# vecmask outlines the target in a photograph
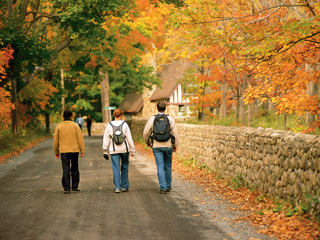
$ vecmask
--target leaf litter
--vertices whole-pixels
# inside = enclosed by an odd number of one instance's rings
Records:
[[[194,164],[188,165],[184,164],[182,159],[177,158],[173,155],[173,164],[172,168],[174,173],[182,176],[186,179],[203,187],[205,193],[214,193],[219,195],[239,207],[237,208],[229,208],[230,210],[235,211],[239,210],[243,212],[243,216],[233,220],[234,223],[241,221],[249,221],[254,226],[258,228],[257,232],[272,237],[276,237],[280,240],[284,239],[297,240],[309,240],[320,239],[320,226],[318,222],[312,219],[312,217],[305,213],[297,212],[292,216],[288,217],[283,209],[287,209],[290,205],[284,206],[276,211],[273,210],[277,207],[277,202],[266,196],[262,196],[260,192],[252,191],[245,187],[233,188],[230,180],[222,179],[215,174],[205,169],[199,167]],[[153,157],[151,149],[146,149],[142,144],[138,143],[136,146],[138,150],[143,152],[149,156],[152,160]],[[202,202],[198,197],[196,200]],[[217,215],[213,215],[213,217],[217,217]],[[256,238],[250,238],[253,240]]]

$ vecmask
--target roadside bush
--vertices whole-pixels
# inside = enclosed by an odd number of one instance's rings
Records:
[[[14,152],[34,141],[44,137],[51,136],[46,133],[45,129],[33,128],[24,128],[26,129],[21,129],[15,134],[10,130],[4,130],[0,131],[0,156],[2,156],[6,154]]]

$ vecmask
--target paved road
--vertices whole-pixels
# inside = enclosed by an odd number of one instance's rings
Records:
[[[114,194],[113,189],[111,163],[102,158],[102,136],[95,135],[90,138],[85,136],[86,154],[80,161],[80,192],[73,192],[69,195],[65,195],[61,186],[62,169],[60,159],[55,159],[52,146],[53,140],[49,139],[0,166],[0,240],[22,240],[27,239],[38,240],[62,239],[93,240],[107,239],[124,240],[128,239],[147,240],[162,240],[237,239],[247,239],[258,236],[249,226],[232,228],[227,222],[219,221],[213,222],[208,211],[192,201],[191,191],[199,191],[196,187],[176,176],[174,180],[173,191],[165,195],[158,194],[158,186],[155,165],[149,161],[145,155],[138,154],[130,160],[129,178],[130,182],[130,191],[126,193]],[[221,210],[223,206],[214,206]],[[262,239],[270,239],[266,237]]]

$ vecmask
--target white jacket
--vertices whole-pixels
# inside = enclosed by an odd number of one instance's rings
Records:
[[[103,149],[105,154],[110,154],[125,153],[127,152],[127,148],[128,147],[128,151],[133,153],[135,152],[135,148],[134,144],[128,124],[125,122],[122,127],[122,132],[124,133],[125,137],[125,142],[120,145],[113,144],[113,140],[112,140],[111,136],[113,135],[113,129],[110,123],[106,126],[105,132],[104,132],[102,149]],[[125,121],[121,120],[115,120],[111,122],[114,126],[119,126]],[[113,145],[114,145],[115,149],[114,151]],[[127,144],[127,147],[126,147],[126,143]]]

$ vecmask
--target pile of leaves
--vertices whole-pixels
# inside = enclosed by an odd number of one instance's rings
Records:
[[[320,239],[320,224],[300,209],[293,209],[290,205],[271,198],[245,187],[240,178],[231,181],[223,179],[210,171],[207,167],[203,166],[200,167],[196,165],[196,161],[187,161],[173,157],[173,172],[184,177],[186,179],[203,187],[204,191],[208,194],[212,193],[221,195],[237,207],[229,210],[243,211],[243,217],[234,220],[234,222],[247,220],[259,229],[257,232],[281,239],[301,240],[304,239]],[[152,151],[141,144],[136,144],[136,148],[140,151],[149,156],[153,160]]]

